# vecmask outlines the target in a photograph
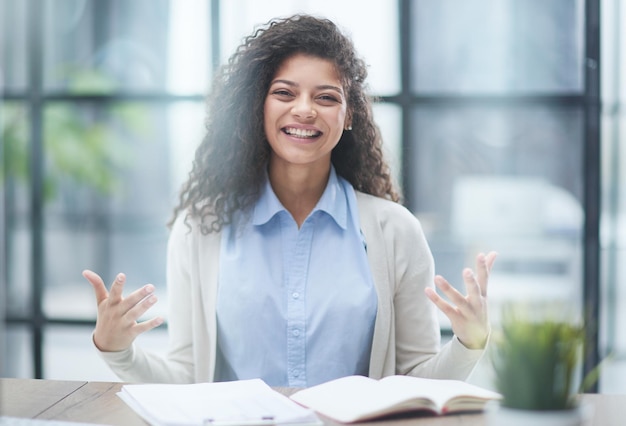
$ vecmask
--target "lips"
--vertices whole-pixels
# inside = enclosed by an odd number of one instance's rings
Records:
[[[306,129],[290,127],[286,127],[281,130],[286,134],[293,137],[305,139],[314,138],[321,136],[322,132],[312,129]]]

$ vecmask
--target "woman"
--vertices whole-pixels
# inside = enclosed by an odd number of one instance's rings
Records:
[[[377,378],[398,373],[429,377],[466,379],[482,354],[490,332],[486,304],[487,277],[496,254],[478,255],[475,275],[469,268],[463,274],[468,293],[465,297],[441,277],[434,277],[433,259],[418,220],[401,205],[382,154],[381,140],[365,89],[366,68],[352,44],[331,21],[302,15],[273,21],[247,38],[216,78],[209,98],[207,133],[197,151],[193,167],[175,211],[168,249],[169,328],[170,346],[167,357],[159,357],[133,345],[134,337],[163,323],[159,317],[138,324],[136,320],[157,301],[150,284],[123,298],[124,274],[118,274],[109,294],[101,278],[91,271],[83,272],[97,293],[98,317],[93,339],[102,356],[122,380],[169,383],[232,380],[259,377],[274,386],[306,387],[345,375],[362,374]],[[450,318],[455,337],[441,349],[436,306]],[[434,281],[451,302],[444,301],[433,289]]]

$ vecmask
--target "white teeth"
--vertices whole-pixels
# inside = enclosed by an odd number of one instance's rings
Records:
[[[305,129],[289,128],[285,128],[285,132],[290,135],[298,137],[313,137],[319,135],[319,132],[314,130]]]

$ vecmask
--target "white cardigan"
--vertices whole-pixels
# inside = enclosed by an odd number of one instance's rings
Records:
[[[455,337],[440,349],[440,330],[437,318],[437,308],[424,294],[424,288],[434,285],[434,262],[419,221],[405,208],[399,204],[356,191],[362,231],[367,245],[367,253],[378,297],[378,306],[370,362],[369,376],[375,378],[398,374],[403,374],[434,378],[466,379],[485,351],[468,349]],[[170,343],[167,355],[162,357],[134,345],[121,352],[98,352],[122,381],[133,382],[185,383],[213,381],[216,355],[216,297],[221,233],[202,235],[196,220],[190,218],[191,232],[185,223],[183,214],[174,224],[168,244],[167,263],[167,275],[169,306],[168,327]]]

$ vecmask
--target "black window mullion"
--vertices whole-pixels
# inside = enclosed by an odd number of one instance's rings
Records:
[[[414,54],[411,48],[411,0],[399,0],[398,8],[399,14],[398,18],[399,22],[400,75],[401,85],[401,90],[400,94],[395,101],[398,103],[401,109],[401,158],[402,168],[401,175],[404,198],[404,204],[411,210],[415,211],[418,200],[412,199],[413,189],[412,174],[410,171],[412,166],[411,162],[414,157],[412,153],[416,148],[413,145],[413,132],[411,122],[412,105],[411,84],[411,61]]]
[[[583,168],[584,178],[584,203],[585,221],[584,225],[583,298],[586,331],[583,370],[584,375],[590,373],[599,363],[598,337],[599,333],[600,277],[600,248],[599,233],[601,192],[600,113],[600,7],[599,0],[587,0],[585,6],[585,48],[584,79],[585,83],[584,162]],[[591,389],[585,390],[589,392],[598,392],[598,383],[594,383]]]
[[[42,43],[43,13],[40,2],[36,0],[31,0],[29,4],[28,76],[29,84],[29,94],[28,98],[31,122],[30,129],[30,152],[29,163],[30,187],[31,260],[31,315],[29,323],[32,335],[34,376],[39,379],[43,377],[43,329],[45,321],[42,309],[42,304],[44,281],[43,224],[43,191],[44,169],[43,128],[43,101],[42,97],[43,83],[43,50]]]

